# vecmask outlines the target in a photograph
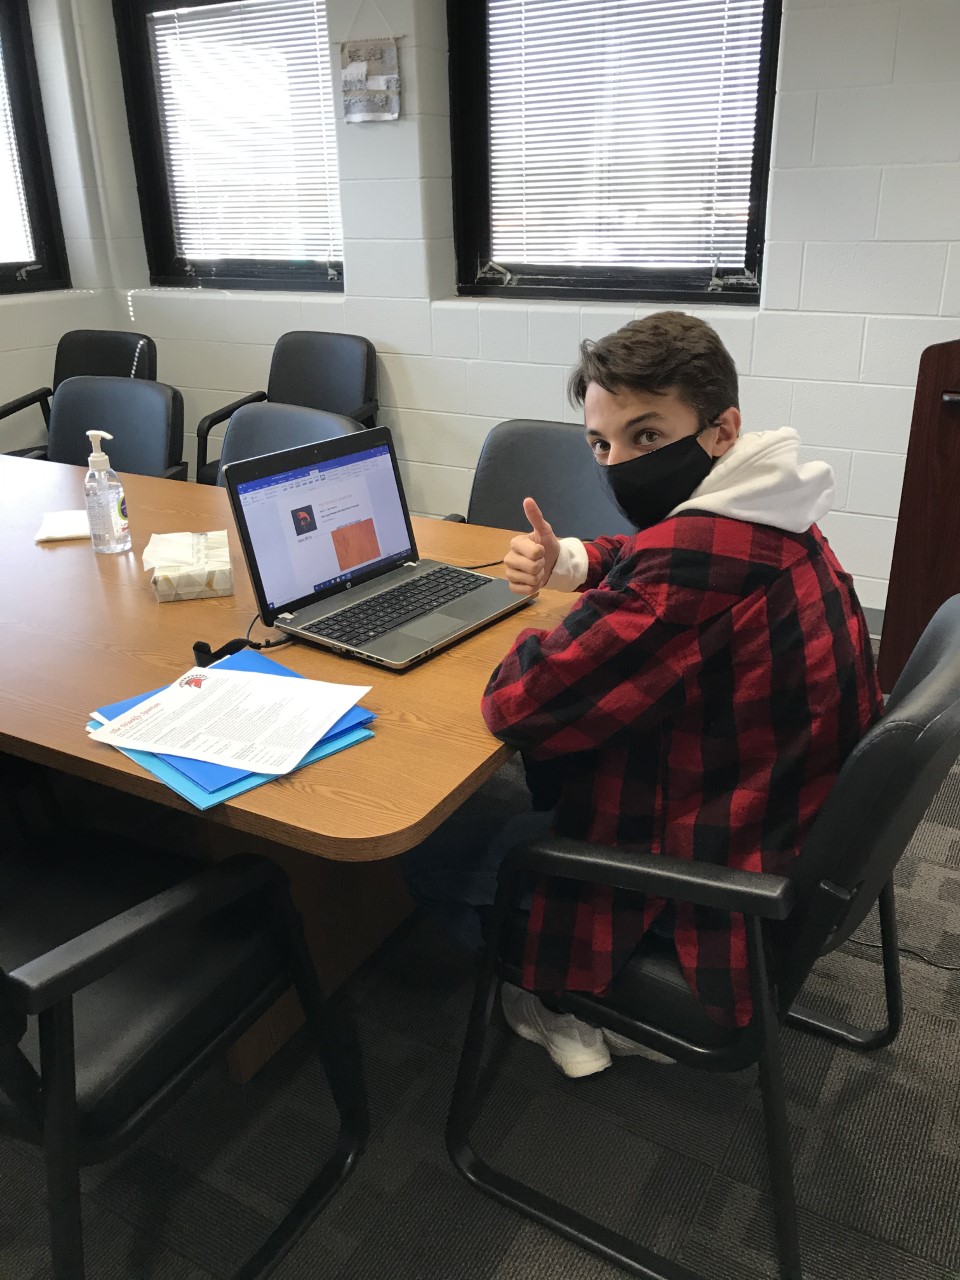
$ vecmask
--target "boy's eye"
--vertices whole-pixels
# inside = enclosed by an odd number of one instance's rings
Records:
[[[644,429],[639,432],[636,437],[637,444],[646,447],[655,447],[659,444],[661,437],[657,431],[650,429]]]
[[[595,439],[590,442],[590,446],[595,456],[603,456],[608,453],[610,447],[607,441],[600,439]]]

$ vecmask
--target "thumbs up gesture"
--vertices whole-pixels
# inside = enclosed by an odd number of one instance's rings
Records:
[[[545,519],[535,500],[529,497],[523,503],[524,513],[531,526],[531,531],[514,537],[503,561],[510,590],[519,595],[535,594],[549,580],[559,555],[560,545],[550,525]]]

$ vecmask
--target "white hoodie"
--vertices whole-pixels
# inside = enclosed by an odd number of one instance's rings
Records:
[[[794,428],[784,427],[776,430],[743,434],[718,461],[691,496],[668,512],[669,516],[685,510],[704,511],[747,522],[768,525],[793,533],[803,532],[829,512],[834,493],[833,471],[828,464],[817,461],[799,463],[800,438]],[[560,539],[560,553],[547,587],[560,590],[573,591],[586,580],[588,564],[584,543],[574,537]]]

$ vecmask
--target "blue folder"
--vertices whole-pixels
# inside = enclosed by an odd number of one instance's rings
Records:
[[[124,753],[198,808],[206,809],[273,779],[276,775],[253,773],[232,767],[193,760],[183,757],[120,748]],[[299,762],[297,769],[370,738],[374,735],[366,726],[375,718],[375,714],[360,706],[349,710]],[[288,669],[255,651],[242,651],[214,665],[234,669],[301,678],[300,674]],[[159,690],[154,690],[98,709],[97,714],[110,721]],[[99,722],[91,721],[89,727],[100,727]]]

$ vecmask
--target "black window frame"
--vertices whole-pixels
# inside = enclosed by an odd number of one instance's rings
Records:
[[[177,255],[171,197],[164,160],[159,99],[154,79],[147,20],[149,12],[165,7],[160,0],[112,0],[127,115],[151,284],[165,286],[330,292],[343,292],[343,262],[320,266],[311,260],[282,262],[272,259],[218,259],[205,261],[201,270]],[[230,0],[176,0],[176,8],[208,7],[234,2]]]
[[[22,294],[71,288],[71,283],[44,117],[28,10],[26,0],[8,0],[0,5],[0,38],[24,193],[36,256],[31,262],[0,263],[0,294]]]
[[[757,104],[744,272],[714,276],[710,269],[665,271],[651,268],[528,267],[519,271],[504,263],[509,272],[483,269],[490,261],[490,190],[488,8],[486,0],[447,0],[450,70],[451,135],[455,239],[459,295],[516,298],[669,302],[759,305],[770,167],[782,0],[763,0],[763,23],[759,63]]]

